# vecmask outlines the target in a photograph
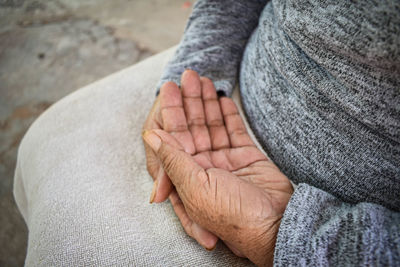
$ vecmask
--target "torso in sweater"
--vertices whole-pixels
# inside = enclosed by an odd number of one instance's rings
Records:
[[[399,4],[369,1],[352,2],[348,1],[334,1],[330,4],[325,4],[321,1],[278,0],[268,3],[261,15],[258,26],[247,44],[240,69],[240,86],[243,105],[250,124],[261,144],[281,169],[294,181],[308,183],[333,194],[345,201],[352,203],[366,201],[380,204],[394,210],[400,210],[400,15]]]

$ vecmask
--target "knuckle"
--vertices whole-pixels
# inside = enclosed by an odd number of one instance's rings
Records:
[[[188,121],[188,125],[190,126],[203,125],[205,124],[205,118],[203,117],[198,117],[196,118],[192,118]]]
[[[170,132],[183,132],[188,130],[188,126],[185,124],[178,124],[174,125],[165,125],[165,131]]]
[[[161,146],[160,153],[160,155],[162,159],[164,168],[167,171],[174,171],[178,170],[179,166],[179,163],[175,154],[166,152]]]
[[[146,148],[145,150],[146,158],[145,156],[146,162],[146,167],[148,172],[153,176],[153,175],[158,169],[160,165],[159,161],[155,154],[150,150]]]
[[[219,127],[224,125],[223,121],[221,120],[223,119],[215,119],[211,120],[208,124],[209,126],[214,127]]]

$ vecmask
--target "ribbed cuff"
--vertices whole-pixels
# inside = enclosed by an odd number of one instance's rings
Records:
[[[321,190],[307,184],[299,184],[292,196],[288,204],[281,222],[275,247],[274,258],[274,266],[308,266],[307,257],[308,253],[310,250],[312,235],[315,230],[315,226],[321,224],[320,219],[327,216],[326,212],[331,212],[335,209],[327,209],[323,212],[321,208],[326,207],[327,202],[331,206],[335,206],[340,205],[340,202],[333,196]]]

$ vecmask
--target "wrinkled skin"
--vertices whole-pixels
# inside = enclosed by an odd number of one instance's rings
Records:
[[[157,180],[152,197],[153,202],[163,202],[168,196],[186,232],[206,248],[213,248],[220,237],[236,255],[248,258],[259,266],[272,266],[274,247],[281,217],[291,196],[293,189],[288,179],[272,162],[268,160],[252,141],[233,101],[226,97],[218,99],[213,83],[207,78],[200,77],[193,71],[185,71],[182,77],[182,91],[173,83],[169,82],[163,85],[158,98],[146,122],[144,136],[149,173]]]

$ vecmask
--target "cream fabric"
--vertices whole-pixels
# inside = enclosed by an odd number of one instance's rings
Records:
[[[146,170],[145,156],[141,138],[141,128],[155,98],[155,87],[160,77],[164,65],[172,55],[175,47],[79,90],[59,101],[42,114],[31,127],[20,145],[15,177],[14,192],[16,201],[29,229],[29,239],[26,266],[247,266],[251,262],[234,256],[220,241],[214,252],[207,251],[186,235],[169,203],[149,205],[149,198],[152,187],[152,180]]]

